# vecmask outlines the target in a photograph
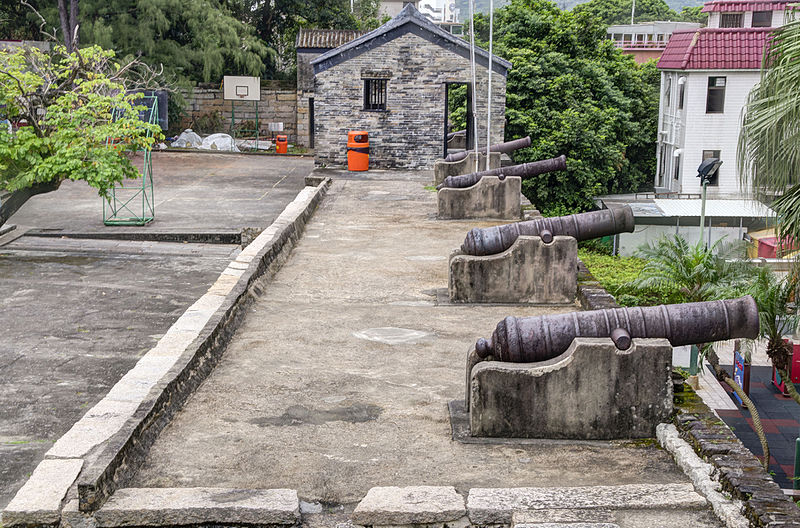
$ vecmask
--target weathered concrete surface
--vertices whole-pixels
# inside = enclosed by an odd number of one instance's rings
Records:
[[[104,226],[102,222],[102,201],[96,191],[82,182],[64,182],[58,191],[37,196],[24,205],[10,220],[14,224],[46,229],[50,232],[114,233],[128,237],[131,233],[178,232],[184,233],[238,230],[245,227],[266,227],[304,186],[304,177],[313,169],[313,160],[303,158],[182,152],[153,152],[152,160],[155,208],[155,220],[146,226]]]
[[[502,180],[496,176],[484,176],[475,185],[465,188],[443,188],[437,192],[438,214],[439,219],[466,219],[477,218],[518,220],[522,217],[521,204],[521,177],[506,177]]]
[[[577,242],[573,237],[555,236],[550,244],[545,244],[539,236],[520,236],[509,249],[496,255],[480,256],[467,255],[458,250],[451,254],[449,262],[450,269],[448,287],[451,302],[565,304],[574,302],[577,290]]]
[[[509,307],[438,304],[436,300],[447,283],[447,255],[474,223],[434,221],[435,196],[422,188],[430,181],[431,173],[368,172],[336,180],[291,257],[264,290],[230,344],[220,364],[156,442],[132,486],[143,487],[297,488],[302,501],[324,503],[329,510],[360,501],[373,486],[454,486],[463,497],[471,487],[625,484],[660,484],[688,482],[663,451],[646,445],[542,443],[524,446],[463,444],[452,441],[446,403],[463,395],[464,352],[477,336],[486,335],[509,311]],[[381,327],[423,332],[393,345],[363,336],[386,338],[385,332],[366,332]],[[575,308],[514,307],[514,315],[552,313]]]
[[[566,352],[551,360],[534,363],[515,363],[495,361],[481,361],[472,367],[469,402],[470,426],[473,436],[539,438],[591,439],[647,438],[655,436],[658,424],[669,420],[672,409],[672,393],[671,370],[672,348],[665,339],[635,339],[629,350],[619,351],[610,339],[592,338],[576,338]],[[468,366],[472,363],[474,356],[469,354]]]
[[[470,152],[464,160],[453,162],[448,162],[443,159],[437,160],[434,165],[434,176],[433,185],[437,186],[443,182],[448,176],[456,176],[476,172],[475,157],[475,152]],[[485,153],[479,153],[477,171],[489,170],[501,167],[501,158],[502,154],[498,152],[490,153],[488,168],[486,165],[486,157]]]
[[[353,523],[364,526],[422,524],[439,523],[457,520],[466,515],[465,501],[452,486],[413,486],[404,488],[394,487],[386,487],[372,488],[356,507],[352,515]]]
[[[617,510],[605,509],[571,509],[567,503],[566,509],[543,509],[513,513],[512,528],[541,528],[544,523],[561,523],[565,527],[573,528],[570,523],[604,523],[616,525],[620,528],[708,528],[725,526],[708,510],[702,511],[695,509],[682,510],[672,509],[621,509]]]
[[[112,497],[95,515],[95,520],[99,526],[154,526],[158,527],[206,524],[219,525],[295,525],[300,518],[299,503],[296,491],[285,489],[251,489],[201,488],[165,488],[155,489],[127,488],[117,491]]]
[[[473,524],[481,525],[511,523],[513,513],[536,510],[560,509],[573,510],[590,509],[607,510],[640,509],[685,509],[706,508],[707,504],[705,499],[695,491],[691,483],[673,484],[638,484],[607,486],[518,488],[487,489],[475,488],[470,490],[467,502],[468,517]]]
[[[83,460],[69,459],[62,460],[43,460],[33,472],[30,478],[2,513],[0,521],[4,527],[25,526],[35,523],[44,525],[49,524],[55,524],[59,523],[61,505],[68,490],[78,475],[83,465]]]
[[[10,241],[3,237],[0,249],[0,303],[3,315],[0,325],[0,483],[0,508],[4,508],[30,475],[47,450],[117,382],[197,298],[207,290],[238,251],[238,246],[222,244],[164,243],[142,241],[48,238],[26,236]],[[30,228],[92,233],[118,232],[120,237],[150,229],[183,236],[195,229],[238,232],[245,226],[267,226],[303,185],[303,176],[311,167],[311,161],[252,156],[155,153],[157,222],[144,228],[102,227],[102,204],[95,191],[82,184],[65,182],[59,191],[31,199],[10,221],[23,225],[6,238]]]

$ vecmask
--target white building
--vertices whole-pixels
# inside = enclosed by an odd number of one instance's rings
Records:
[[[645,23],[613,25],[607,28],[608,38],[614,42],[615,46],[622,49],[623,53],[633,55],[637,63],[642,63],[654,58],[658,59],[665,48],[672,34],[677,31],[695,31],[700,28],[701,24],[688,22],[655,21]]]
[[[675,31],[658,63],[661,73],[661,98],[659,116],[655,187],[657,193],[695,194],[702,192],[696,170],[704,158],[717,157],[723,161],[716,184],[708,187],[708,197],[713,198],[737,198],[742,196],[736,165],[736,155],[742,109],[749,93],[758,80],[765,43],[770,32],[786,22],[787,1],[777,0],[755,1],[717,0],[705,4],[703,11],[709,13],[708,27],[690,31]]]
[[[679,234],[694,244],[700,237],[701,184],[696,172],[703,159],[714,157],[722,160],[716,183],[707,187],[708,201],[706,211],[705,242],[725,236],[730,243],[740,238],[749,230],[774,225],[773,212],[762,204],[748,200],[748,189],[742,189],[736,167],[736,157],[741,115],[748,94],[759,79],[762,57],[769,34],[787,21],[788,2],[780,0],[715,0],[704,5],[703,12],[709,13],[708,27],[687,31],[678,30],[673,33],[658,63],[661,74],[661,87],[657,145],[657,166],[653,193],[598,197],[600,207],[613,207],[627,204],[632,206],[636,222],[635,233],[619,235],[617,246],[625,256],[633,253],[640,244],[652,242],[665,235]]]

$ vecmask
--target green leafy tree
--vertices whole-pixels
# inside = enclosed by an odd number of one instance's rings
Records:
[[[56,190],[64,179],[85,181],[103,196],[119,181],[140,176],[137,170],[131,163],[129,154],[151,144],[161,132],[157,125],[150,125],[140,120],[136,100],[140,96],[127,94],[125,76],[138,68],[135,62],[121,67],[113,61],[114,53],[97,47],[88,47],[69,54],[64,46],[56,46],[52,53],[46,53],[34,47],[18,48],[12,51],[0,51],[0,106],[10,120],[26,124],[12,133],[7,127],[0,127],[0,193],[7,192],[0,204],[0,226],[33,195]],[[110,138],[114,143],[113,147],[108,145]]]
[[[800,122],[800,20],[795,20],[776,30],[765,53],[760,82],[750,91],[744,111],[738,146],[737,163],[743,185],[750,184],[756,197],[768,203],[774,201],[772,205],[779,218],[778,228],[781,238],[797,241],[800,237],[800,134],[797,127]]]
[[[684,6],[679,14],[679,21],[694,22],[706,25],[708,20],[708,14],[702,12],[703,6]]]
[[[629,24],[631,19],[632,0],[591,0],[574,7],[573,12],[577,14],[583,13],[595,16],[601,19],[606,25]],[[663,0],[636,0],[634,23],[642,22],[677,20],[680,16]]]
[[[494,52],[514,63],[507,80],[506,122],[506,139],[531,135],[533,147],[515,153],[515,161],[524,162],[566,155],[568,170],[525,179],[522,192],[545,214],[560,214],[592,209],[594,196],[610,193],[637,191],[651,187],[654,170],[659,76],[653,64],[638,67],[632,57],[623,55],[606,37],[605,26],[599,19],[586,13],[563,12],[547,0],[513,0],[509,5],[495,12]],[[476,32],[480,45],[487,46],[488,18],[476,15]]]

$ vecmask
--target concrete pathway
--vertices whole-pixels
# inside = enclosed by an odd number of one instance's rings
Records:
[[[102,201],[86,184],[67,182],[55,193],[34,197],[11,219],[11,223],[59,237],[24,236],[11,240],[24,229],[0,237],[0,387],[0,510],[5,507],[56,440],[101,399],[108,391],[209,287],[241,249],[233,244],[182,243],[194,232],[239,234],[244,227],[267,227],[304,185],[303,180],[313,167],[308,159],[185,153],[155,153],[154,161],[157,209],[155,223],[141,227],[105,227],[102,223]],[[170,236],[175,242],[135,241],[128,237],[153,234]],[[84,236],[111,236],[107,241]],[[61,238],[67,233],[77,238]]]
[[[648,443],[536,441],[517,444],[462,444],[451,440],[447,403],[464,397],[465,356],[477,337],[486,336],[505,315],[531,315],[577,309],[507,306],[453,306],[446,303],[447,255],[460,244],[473,222],[435,220],[435,195],[423,187],[430,183],[430,175],[375,172],[360,175],[340,174],[288,262],[266,287],[232,340],[220,364],[156,442],[131,488],[161,488],[298,489],[305,525],[330,525],[346,519],[371,488],[382,486],[453,486],[462,497],[492,496],[491,488],[526,488],[506,500],[497,522],[509,522],[514,501],[538,501],[545,507],[565,508],[565,498],[540,499],[540,488],[567,487],[564,497],[575,497],[577,486],[631,486],[636,490],[674,489],[685,498],[692,485],[666,452]],[[628,515],[605,514],[624,528],[640,526],[722,526],[707,507],[693,496],[668,504],[628,506]]]

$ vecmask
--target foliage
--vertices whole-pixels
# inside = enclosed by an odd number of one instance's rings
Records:
[[[768,340],[767,347],[767,352],[774,366],[780,370],[787,370],[791,348],[783,342],[784,331],[796,328],[799,321],[796,302],[796,295],[798,287],[798,276],[794,272],[781,279],[777,278],[773,272],[767,268],[759,268],[756,276],[747,291],[756,301],[759,312],[760,336]]]
[[[138,111],[144,109],[136,104],[137,95],[127,95],[122,74],[129,70],[113,63],[114,53],[94,46],[69,54],[63,46],[56,46],[51,55],[33,47],[19,48],[13,51],[0,51],[0,103],[13,122],[23,120],[28,123],[12,134],[0,126],[0,190],[18,191],[38,184],[56,182],[66,179],[85,181],[104,195],[116,182],[140,176],[126,155],[153,143],[154,137],[147,137],[148,130],[155,136],[161,135],[158,126],[141,122]],[[115,141],[112,149],[106,145],[110,137]]]
[[[670,292],[656,289],[645,290],[633,287],[629,284],[636,279],[646,264],[644,259],[636,257],[622,257],[599,253],[584,248],[580,248],[577,255],[591,273],[609,293],[615,296],[617,303],[623,306],[646,306],[674,302]]]
[[[591,0],[577,6],[573,9],[573,13],[586,13],[600,18],[606,25],[629,24],[631,18],[632,0]],[[636,0],[636,4],[634,22],[677,20],[678,16],[676,12],[671,9],[664,0]]]
[[[276,52],[270,56],[266,66],[266,75],[270,77],[291,76],[295,65],[295,39],[300,28],[367,30],[375,29],[381,22],[378,17],[379,0],[355,0],[351,13],[349,0],[283,0],[279,2],[265,2],[261,0],[228,0],[227,4],[238,19],[250,25],[265,44]]]
[[[188,128],[190,128],[199,134],[209,134],[218,132],[223,129],[222,115],[217,111],[212,111],[195,117]]]
[[[743,184],[751,183],[755,196],[770,203],[775,196],[783,195],[772,205],[779,217],[778,231],[782,237],[800,238],[800,152],[800,135],[797,124],[800,119],[800,20],[795,20],[776,30],[765,54],[760,82],[750,92],[743,113],[743,119],[738,144],[737,163]]]
[[[544,0],[513,0],[511,4],[495,12],[495,52],[514,63],[507,80],[506,139],[531,135],[533,147],[515,153],[515,161],[523,162],[567,155],[568,170],[525,179],[522,191],[544,214],[555,210],[573,212],[594,208],[593,198],[601,194],[637,191],[650,186],[655,164],[656,121],[658,113],[659,75],[653,63],[639,68],[630,56],[625,56],[606,38],[605,27],[597,18],[586,13],[561,12],[553,3]],[[478,43],[485,46],[488,35],[488,20],[483,16],[476,16],[476,31]]]
[[[672,9],[664,0],[636,0],[634,19],[634,23],[657,21],[679,21],[707,23],[707,14],[701,13],[702,6],[684,6],[679,14]],[[575,7],[572,12],[579,13],[586,13],[600,18],[606,25],[629,24],[631,18],[632,0],[591,0]]]
[[[659,290],[668,292],[678,302],[697,302],[742,295],[754,278],[754,269],[747,263],[730,258],[740,249],[733,245],[725,246],[722,240],[718,240],[708,248],[699,244],[691,245],[683,238],[677,235],[663,237],[656,243],[642,247],[637,254],[646,260],[646,264],[637,278],[630,282],[630,286],[639,290]]]

